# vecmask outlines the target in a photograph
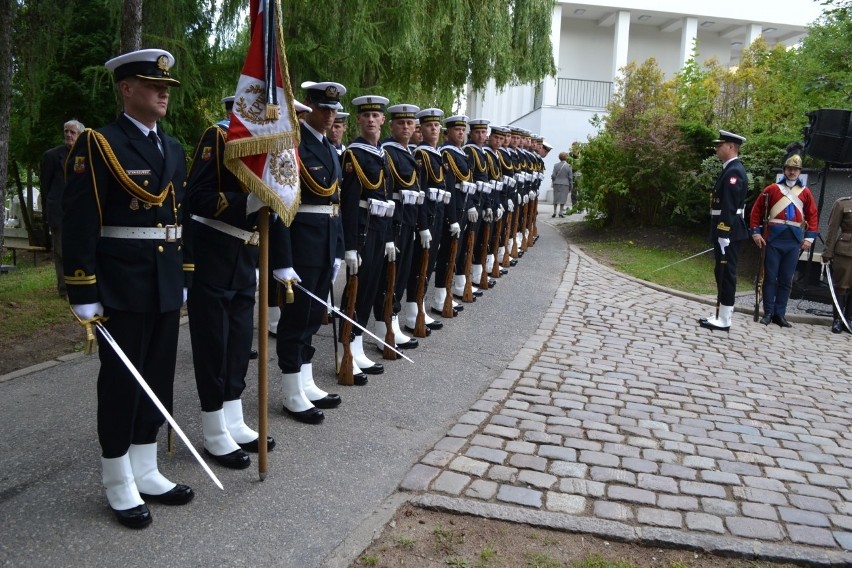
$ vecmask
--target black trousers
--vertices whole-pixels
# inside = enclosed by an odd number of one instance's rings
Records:
[[[239,399],[246,385],[245,381],[253,337],[253,321],[256,287],[252,286],[239,290],[223,289],[195,278],[187,301],[195,378],[202,411],[211,412],[221,409],[223,402]]]
[[[476,223],[466,222],[461,234],[461,239],[459,244],[460,248],[455,267],[455,275],[466,275],[465,267],[467,259],[467,251],[468,241],[472,233],[474,244],[471,254],[472,264],[477,264],[477,250],[475,244],[478,239],[479,228],[481,224],[478,220]],[[464,218],[467,220],[466,213]]]
[[[278,325],[276,347],[279,367],[283,373],[295,373],[300,371],[302,365],[311,362],[315,349],[312,345],[312,339],[321,326],[326,307],[308,296],[303,291],[294,288],[294,302],[289,304],[285,302],[280,303],[281,315]],[[300,284],[323,300],[327,298],[331,285],[332,266],[293,266],[301,280]]]
[[[395,231],[394,241],[398,250],[396,257],[396,279],[394,285],[394,291],[393,308],[394,314],[398,314],[401,309],[402,299],[407,287],[408,281],[412,268],[412,263],[415,252],[415,248],[419,248],[419,241],[415,247],[414,232],[414,227],[402,224]],[[388,262],[383,262],[379,288],[375,299],[373,316],[378,320],[382,320],[384,316],[384,306],[386,291]]]
[[[457,216],[460,229],[459,241],[455,257],[449,258],[449,251],[452,239],[449,230],[450,223],[445,219],[443,228],[441,234],[440,245],[438,249],[434,273],[436,286],[440,287],[444,287],[445,279],[448,271],[455,273],[455,267],[458,258],[463,257],[464,237],[467,224],[467,215],[465,210],[457,210]]]
[[[726,306],[733,306],[735,301],[736,288],[737,282],[737,267],[742,241],[731,241],[730,245],[726,247],[724,256],[722,255],[719,243],[715,240],[714,245],[715,267],[715,278],[717,285],[717,298],[720,304]]]
[[[110,345],[98,333],[100,368],[97,383],[98,408],[97,413],[97,424],[99,440],[104,458],[115,458],[124,455],[132,444],[148,444],[156,441],[158,431],[165,419],[136,381]],[[139,313],[120,311],[105,307],[105,314],[108,318],[104,325],[168,411],[172,411],[173,397],[173,387],[179,329],[180,311],[176,310],[164,313]]]
[[[386,239],[391,238],[386,223],[378,223],[371,219],[372,224],[367,232],[365,241],[359,252],[362,260],[358,273],[358,286],[356,302],[356,314],[355,321],[362,326],[366,327],[373,309],[376,297],[381,284],[382,266],[384,262],[384,250]],[[349,289],[347,285],[340,304],[345,308],[348,302]],[[354,335],[361,335],[363,331],[353,326]],[[374,228],[376,224],[380,227]]]

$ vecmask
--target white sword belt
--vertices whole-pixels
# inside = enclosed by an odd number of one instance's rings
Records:
[[[224,222],[199,216],[194,214],[190,217],[195,221],[228,235],[236,238],[244,242],[244,244],[256,246],[259,244],[259,234],[256,230],[254,232],[238,228]]]
[[[385,215],[384,214],[380,214],[376,215],[376,214],[370,212],[370,207],[368,201],[364,200],[360,200],[359,203],[359,207],[364,208],[362,209],[367,209],[368,213],[371,215],[379,217],[384,217]]]
[[[166,242],[175,242],[182,237],[182,226],[178,225],[167,225],[163,227],[137,227],[105,226],[101,227],[101,236],[106,238],[133,239],[164,240]]]
[[[720,209],[714,209],[712,210],[711,211],[711,216],[717,216],[722,214],[722,210]],[[740,209],[736,210],[736,215],[743,215],[744,211],[744,209]]]
[[[771,224],[788,225],[790,226],[801,227],[802,223],[800,222],[782,219],[770,219],[768,222]]]
[[[332,216],[339,216],[339,206],[335,204],[327,205],[320,205],[300,204],[298,211],[300,213],[320,214]]]

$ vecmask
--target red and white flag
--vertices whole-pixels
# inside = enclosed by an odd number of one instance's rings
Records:
[[[251,37],[249,51],[236,89],[225,151],[225,164],[246,188],[267,204],[288,226],[295,215],[299,203],[299,172],[298,159],[299,129],[295,114],[282,32],[280,0],[251,0],[250,7]]]

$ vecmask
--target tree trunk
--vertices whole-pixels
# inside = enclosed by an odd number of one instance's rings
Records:
[[[142,14],[143,0],[124,0],[122,6],[120,50],[121,54],[141,49],[142,27]]]
[[[0,28],[0,202],[4,205],[0,210],[0,258],[3,251],[5,220],[5,202],[7,190],[7,178],[10,141],[9,137],[11,104],[12,62],[12,33],[16,11],[16,0],[0,0],[0,22],[5,22]]]

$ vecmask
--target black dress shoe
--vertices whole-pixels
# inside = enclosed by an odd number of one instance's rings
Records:
[[[502,268],[501,266],[500,270],[500,274],[503,275],[504,275],[508,274],[509,270],[506,268]]]
[[[251,348],[249,358],[251,360],[255,360],[257,359],[259,355],[257,350]]]
[[[171,490],[159,495],[155,495],[140,493],[140,495],[145,501],[156,502],[167,505],[182,505],[190,502],[194,496],[194,492],[189,486],[177,484]]]
[[[789,328],[793,326],[786,320],[785,315],[779,315],[777,314],[772,317],[772,322],[778,325],[783,328]]]
[[[366,374],[362,372],[363,373],[354,374],[353,377],[354,382],[354,386],[365,386],[368,382],[368,378]]]
[[[311,404],[318,408],[323,409],[330,409],[335,408],[340,405],[342,401],[341,397],[337,394],[327,394],[326,396],[320,399],[316,400],[310,400]]]
[[[555,212],[554,214],[551,215],[551,218],[555,218],[556,216]]]
[[[404,343],[397,343],[396,346],[397,349],[404,350],[417,348],[419,344],[418,340],[415,338],[410,338],[408,342]]]
[[[205,448],[204,450],[205,454],[211,457],[221,466],[232,469],[243,469],[248,468],[251,464],[250,458],[244,450],[238,449],[230,453],[224,455],[218,456],[215,455]]]
[[[473,292],[473,297],[472,302],[475,302],[477,298],[478,297],[482,295],[481,292]],[[460,301],[464,302],[463,296],[454,294],[454,298]],[[462,310],[464,306],[458,305],[460,306],[454,306],[453,309],[457,312]]]
[[[773,314],[765,314],[758,322],[764,325],[767,325],[772,322],[773,318]]]
[[[244,452],[259,453],[259,438],[252,441],[245,443],[237,443]],[[267,451],[271,451],[276,447],[276,443],[273,437],[267,435]]]
[[[318,424],[324,420],[324,413],[317,408],[313,407],[306,410],[297,412],[289,410],[286,406],[283,406],[283,412],[298,421],[308,424]]]
[[[842,322],[840,318],[835,318],[833,321],[832,327],[831,328],[831,332],[837,334],[841,333],[844,329],[843,323]]]
[[[495,286],[497,282],[495,279],[492,278],[488,280],[488,287],[489,289],[494,287]]]
[[[404,329],[408,332],[413,334],[415,330],[412,328],[408,326],[404,326]],[[431,328],[429,328],[427,323],[426,331],[426,335],[427,337],[431,335]]]
[[[712,323],[708,319],[703,319],[699,321],[700,326],[707,329],[714,330],[729,332],[730,326],[726,327],[718,326]]]
[[[475,298],[477,298],[483,296],[483,291],[479,289],[473,292],[472,293]]]
[[[110,507],[119,523],[129,528],[140,529],[149,526],[153,520],[149,510],[144,503],[130,509],[122,510],[117,510]]]
[[[378,375],[383,374],[384,370],[383,364],[379,363],[375,363],[370,367],[359,367],[362,372],[367,375]]]
[[[509,265],[512,267],[516,266],[518,264],[518,260],[516,259],[512,259],[509,261]]]
[[[522,258],[525,253],[525,249],[519,249],[518,254],[518,258]]]
[[[427,329],[432,330],[441,330],[443,327],[443,322],[438,320],[434,320],[433,322],[429,323],[426,324]]]

